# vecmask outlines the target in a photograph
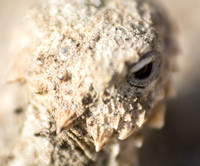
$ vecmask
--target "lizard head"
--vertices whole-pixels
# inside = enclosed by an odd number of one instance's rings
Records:
[[[131,135],[134,131],[138,130],[150,116],[154,107],[167,96],[167,91],[172,69],[174,49],[174,43],[170,25],[162,11],[152,3],[141,0],[111,0],[102,2],[99,5],[77,1],[62,1],[55,3],[51,1],[39,7],[31,12],[31,18],[34,23],[34,37],[36,40],[31,45],[28,63],[24,77],[31,90],[35,94],[30,100],[38,101],[38,107],[43,106],[47,109],[55,121],[57,129],[57,133],[64,131],[75,131],[83,139],[88,139],[92,141],[98,151],[113,138],[124,139]]]

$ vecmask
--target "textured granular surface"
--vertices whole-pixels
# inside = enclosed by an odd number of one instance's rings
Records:
[[[71,166],[86,165],[137,165],[136,148],[141,146],[140,129],[146,121],[147,126],[159,127],[163,125],[162,118],[164,111],[164,99],[171,94],[170,84],[171,80],[171,75],[175,68],[174,57],[176,50],[171,27],[162,8],[149,1],[141,0],[124,0],[86,1],[50,0],[46,2],[41,3],[27,14],[30,24],[31,31],[29,35],[31,42],[21,54],[17,63],[8,77],[8,81],[18,81],[23,84],[22,88],[27,102],[25,108],[25,118],[20,137],[6,162],[10,165],[67,165]]]

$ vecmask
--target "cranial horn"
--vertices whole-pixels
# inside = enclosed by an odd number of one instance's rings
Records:
[[[111,138],[113,134],[113,129],[107,126],[95,126],[95,130],[91,130],[92,133],[91,134],[94,140],[95,148],[96,152],[100,151],[106,143],[108,143]]]
[[[151,116],[148,122],[150,126],[150,127],[159,129],[163,127],[164,125],[165,110],[166,110],[165,104],[164,102],[160,102],[153,108],[152,112],[153,111]]]
[[[57,131],[56,129],[57,134],[58,134],[63,131],[63,130],[68,129],[71,124],[77,117],[75,113],[76,112],[66,111],[58,111],[56,117],[56,125]]]
[[[118,138],[119,140],[123,140],[130,136],[133,132],[134,130],[133,126],[131,122],[127,122],[129,123],[124,123],[120,130],[119,129],[119,134]]]

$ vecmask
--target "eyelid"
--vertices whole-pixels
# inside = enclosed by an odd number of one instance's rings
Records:
[[[154,59],[155,58],[151,56],[151,57],[146,58],[142,60],[138,63],[133,66],[130,70],[130,73],[134,73],[138,71],[148,64],[152,62]]]

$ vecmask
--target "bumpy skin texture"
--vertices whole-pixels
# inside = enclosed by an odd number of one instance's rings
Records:
[[[8,165],[65,165],[70,166],[97,165],[116,165],[125,166],[137,164],[135,149],[135,145],[139,145],[137,136],[144,122],[148,121],[153,112],[169,93],[169,86],[174,63],[175,45],[170,25],[161,8],[150,1],[137,0],[48,0],[29,12],[28,16],[32,25],[31,43],[23,53],[12,74],[10,79],[23,81],[28,101],[26,108],[26,119],[22,128],[21,137],[12,153],[12,160],[9,161]]]

